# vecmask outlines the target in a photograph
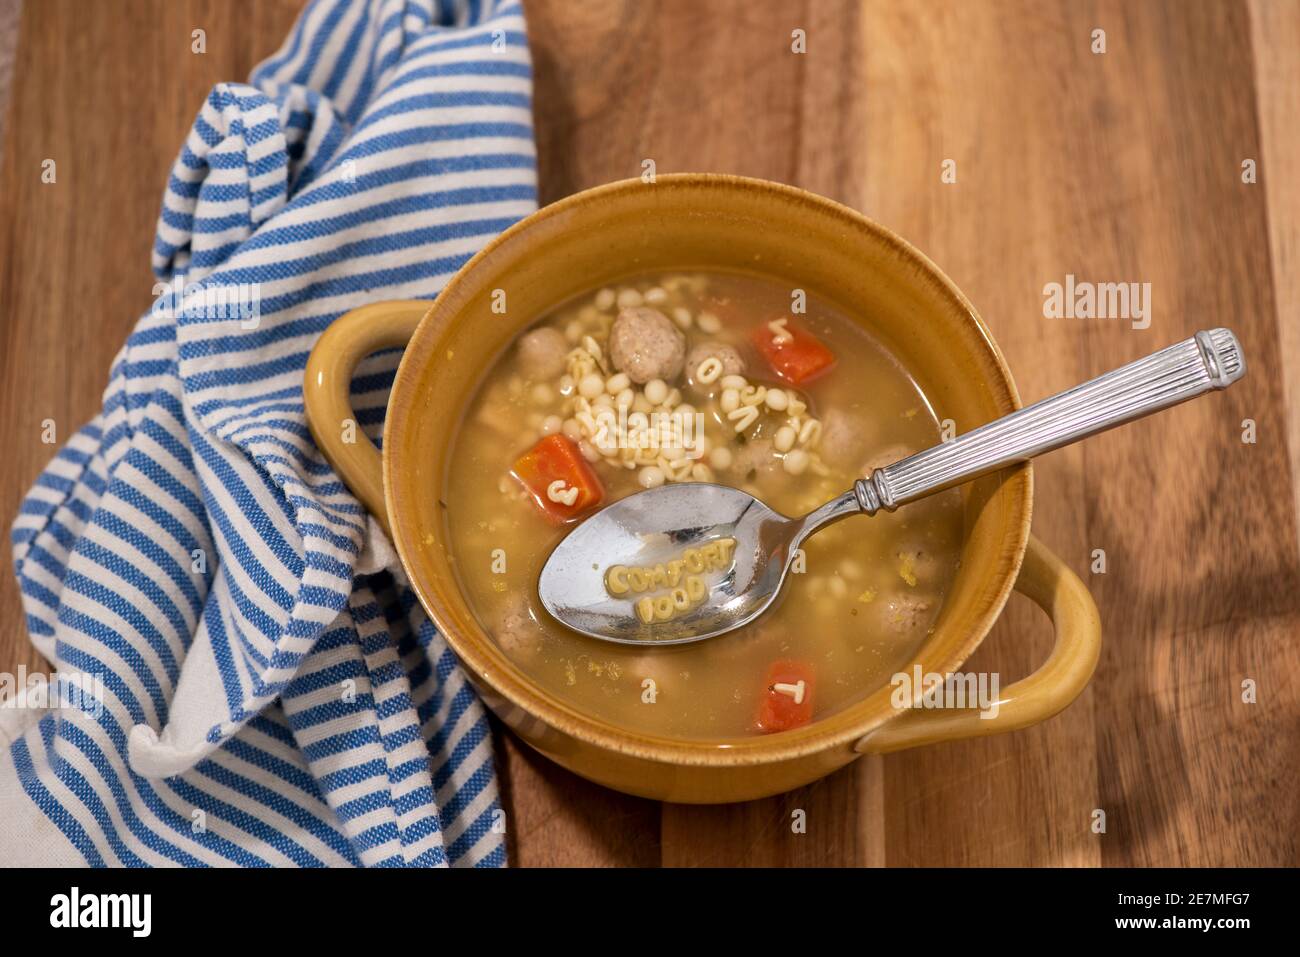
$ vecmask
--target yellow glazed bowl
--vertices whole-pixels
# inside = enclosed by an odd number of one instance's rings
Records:
[[[1032,675],[1003,689],[995,718],[970,710],[896,709],[887,684],[839,713],[792,732],[714,742],[665,738],[622,729],[555,699],[513,664],[486,634],[460,590],[447,542],[444,489],[455,429],[484,373],[518,333],[566,299],[639,273],[675,270],[719,270],[758,273],[831,299],[861,321],[901,359],[943,418],[952,418],[961,433],[1020,407],[1010,372],[974,308],[934,264],[891,232],[837,203],[787,186],[733,176],[685,174],[613,183],[566,198],[533,214],[495,239],[454,277],[434,302],[377,302],[343,316],[322,335],[307,364],[304,396],[312,433],[329,461],[390,534],[412,586],[492,710],[532,747],[580,775],[624,792],[667,801],[711,803],[747,800],[793,789],[842,767],[859,755],[1018,729],[1043,721],[1065,707],[1083,690],[1097,663],[1101,631],[1095,605],[1081,581],[1031,535],[1032,471],[1026,464],[964,487],[966,534],[960,569],[936,624],[905,671],[944,674],[957,671],[987,633],[1014,586],[1040,605],[1054,621],[1056,644],[1046,663]],[[351,374],[364,355],[393,346],[407,347],[389,399],[382,454],[366,440],[344,443]],[[492,312],[494,289],[506,291],[507,314]]]

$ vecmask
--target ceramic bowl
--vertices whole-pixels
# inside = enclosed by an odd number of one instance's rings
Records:
[[[1002,689],[996,715],[971,709],[924,709],[897,701],[887,683],[852,706],[799,730],[727,741],[681,740],[628,731],[556,699],[515,665],[483,630],[461,591],[448,547],[443,494],[457,422],[487,371],[516,335],[557,305],[577,295],[646,272],[718,270],[758,273],[841,304],[901,359],[933,404],[961,433],[1020,407],[1018,394],[1004,359],[972,305],[932,262],[890,231],[832,201],[783,185],[732,176],[687,174],[620,182],[578,193],[541,210],[501,234],[461,269],[434,302],[379,302],[346,314],[322,335],[307,364],[306,409],[316,442],[352,490],[388,530],[412,586],[493,712],[535,749],[586,778],[629,793],[669,801],[710,803],[746,800],[789,790],[834,771],[860,755],[1019,729],[1044,720],[1069,704],[1087,684],[1097,661],[1101,632],[1094,602],[1079,579],[1030,534],[1033,470],[1026,464],[964,486],[965,536],[961,566],[936,623],[905,671],[944,674],[958,671],[988,632],[1015,587],[1047,611],[1057,632],[1054,650],[1037,672]],[[345,444],[342,423],[352,417],[348,384],[360,358],[394,345],[405,347],[388,406],[382,454],[364,439]],[[507,314],[492,311],[493,291],[506,290]]]

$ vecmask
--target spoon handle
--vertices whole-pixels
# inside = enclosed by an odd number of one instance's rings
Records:
[[[1238,341],[1230,330],[1216,327],[1073,388],[981,426],[968,433],[877,470],[855,483],[854,492],[859,507],[871,515],[881,508],[888,510],[1079,440],[1212,391],[1224,389],[1244,375],[1245,363]]]

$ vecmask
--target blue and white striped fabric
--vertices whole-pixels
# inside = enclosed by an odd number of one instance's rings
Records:
[[[11,538],[31,639],[58,671],[103,677],[103,712],[24,708],[0,710],[0,863],[123,865],[504,865],[505,852],[488,720],[453,656],[401,578],[386,538],[319,455],[306,428],[300,387],[306,356],[320,332],[348,308],[384,298],[430,298],[489,238],[536,208],[536,164],[531,122],[531,71],[518,0],[315,0],[280,49],[243,84],[220,84],[207,98],[174,167],[159,220],[152,266],[167,286],[114,362],[101,413],[59,452],[21,507]],[[352,387],[359,423],[377,440],[397,355],[390,352],[364,362]]]

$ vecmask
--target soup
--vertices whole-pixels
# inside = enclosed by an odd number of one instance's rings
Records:
[[[482,625],[514,663],[547,691],[575,708],[631,730],[690,739],[721,739],[792,730],[841,710],[887,682],[911,657],[932,627],[956,571],[962,532],[961,494],[953,489],[898,510],[840,521],[807,541],[775,606],[750,626],[700,643],[656,648],[618,645],[574,633],[551,618],[538,601],[535,583],[551,550],[575,524],[603,506],[642,489],[679,481],[717,482],[745,490],[787,516],[802,515],[848,489],[854,480],[941,439],[936,415],[914,380],[884,346],[833,304],[754,275],[713,273],[645,276],[590,293],[559,308],[523,333],[486,375],[456,432],[446,496],[450,552],[465,595]],[[645,627],[700,599],[700,589],[731,560],[726,541],[657,569],[598,569],[612,594],[634,595]]]

